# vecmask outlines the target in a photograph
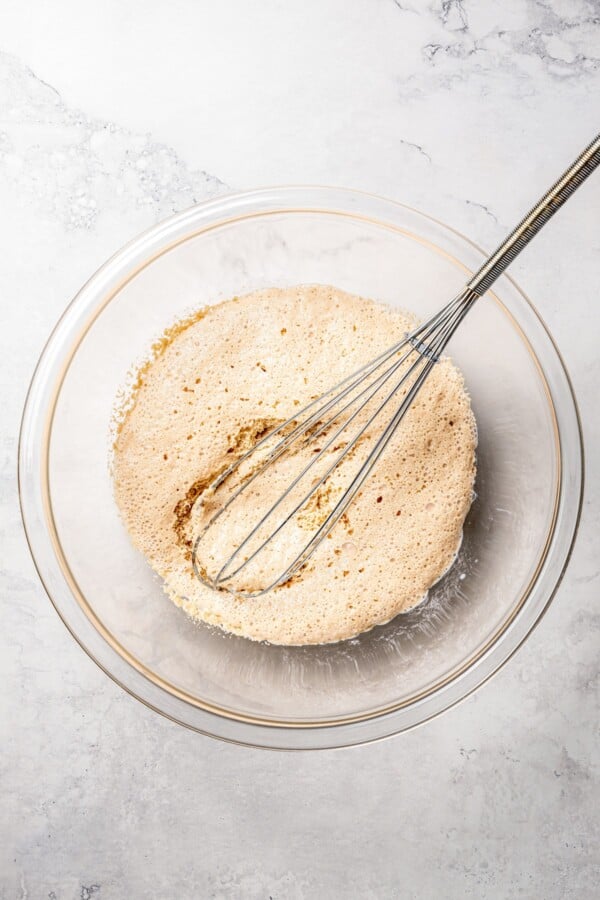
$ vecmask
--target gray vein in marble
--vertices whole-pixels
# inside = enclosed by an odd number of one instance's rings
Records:
[[[427,152],[420,144],[410,141],[403,139],[399,141],[402,145],[415,150],[422,156],[430,163],[432,162],[431,157]]]
[[[396,7],[403,12],[407,12],[412,13],[419,16],[419,11],[411,6],[407,6],[400,0],[392,0],[395,6]]]
[[[98,217],[126,192],[134,206],[151,209],[156,220],[228,189],[217,177],[199,169],[191,169],[169,145],[157,142],[148,134],[138,134],[111,122],[86,117],[81,111],[67,107],[56,89],[35,75],[31,69],[7,53],[0,54],[0,176],[16,191],[30,197],[43,214],[61,222],[67,230],[90,229],[95,227]],[[32,128],[45,134],[45,141],[31,140]]]
[[[468,206],[482,210],[484,213],[494,221],[494,223],[498,224],[498,219],[494,213],[485,205],[481,203],[467,199],[465,202]]]
[[[462,0],[442,0],[441,7],[439,14],[440,19],[444,26],[450,30],[457,31],[468,31],[468,22],[466,12],[464,8]]]
[[[95,883],[88,886],[82,885],[80,893],[80,900],[92,900],[93,896],[94,895],[100,892],[101,888],[100,884]]]
[[[427,43],[422,46],[423,57],[440,75],[440,85],[449,88],[454,80],[461,80],[472,76],[472,71],[460,71],[459,62],[480,53],[490,53],[494,66],[504,66],[529,74],[526,60],[532,58],[538,61],[552,77],[563,78],[591,74],[600,68],[600,10],[595,2],[576,14],[569,15],[563,12],[564,4],[547,0],[530,0],[522,6],[529,24],[524,27],[507,29],[494,24],[490,16],[490,27],[475,27],[470,24],[464,0],[442,0],[441,6],[435,3],[430,9],[430,15],[442,25],[442,32],[446,39]]]
[[[596,570],[593,573],[581,576],[577,576],[574,580],[578,583],[588,583],[596,579],[600,574],[600,569]]]

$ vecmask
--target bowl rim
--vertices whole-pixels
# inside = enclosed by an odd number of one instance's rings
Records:
[[[55,405],[65,373],[85,333],[122,287],[159,256],[191,237],[242,219],[277,213],[310,212],[343,214],[403,232],[447,256],[445,250],[393,223],[393,213],[412,216],[450,234],[482,258],[486,255],[473,241],[443,222],[412,207],[366,192],[323,186],[290,185],[225,194],[179,212],[138,235],[116,252],[89,278],[63,312],[42,350],[27,392],[19,434],[18,463],[19,498],[26,539],[41,583],[66,627],[89,656],[119,686],[157,712],[193,730],[236,743],[279,749],[312,749],[368,743],[417,726],[461,701],[498,671],[518,649],[544,615],[559,586],[571,556],[581,514],[584,476],[583,439],[579,410],[569,374],[551,333],[530,299],[509,275],[502,277],[525,304],[553,354],[574,427],[574,472],[567,473],[574,482],[576,506],[572,506],[562,545],[554,548],[561,561],[552,574],[535,615],[520,634],[514,635],[514,625],[541,578],[555,540],[559,503],[565,503],[561,432],[556,424],[558,462],[556,507],[546,543],[535,572],[520,601],[482,651],[430,692],[394,707],[327,722],[275,721],[237,715],[177,692],[175,706],[164,695],[174,696],[160,678],[150,677],[152,688],[135,680],[150,678],[106,636],[104,627],[90,608],[89,623],[113,653],[119,654],[126,667],[110,665],[82,634],[81,622],[75,623],[55,596],[51,583],[56,577],[56,563],[68,593],[75,594],[60,559],[42,559],[48,548],[39,548],[46,535],[40,528],[40,509],[53,523],[48,484],[41,471],[47,464],[52,418],[44,404],[44,386],[52,383],[45,376],[58,368],[52,352],[66,348],[60,339],[72,335],[69,322],[77,308],[95,297],[94,312],[62,368],[62,375],[54,389]],[[556,406],[543,369],[518,321],[511,316],[534,358],[547,388],[548,400],[556,420]],[[410,708],[416,712],[423,700],[438,699],[406,722],[393,721],[394,717]],[[509,630],[513,630],[512,641],[494,661],[489,658]],[[194,723],[182,717],[181,702],[203,713]],[[480,676],[456,690],[463,677],[478,670]],[[174,233],[195,222],[195,229],[174,240]],[[46,495],[32,498],[31,489],[44,485]],[[37,460],[41,464],[39,484],[31,477]],[[136,254],[144,256],[143,263],[129,267]],[[378,215],[366,215],[360,205],[369,205]],[[149,256],[146,245],[150,239],[157,251]],[[356,728],[369,723],[379,723],[376,729]],[[462,261],[453,257],[453,261],[469,271]],[[236,728],[222,726],[229,720]],[[37,425],[35,440],[31,429]],[[487,659],[486,669],[479,665]],[[239,733],[240,728],[252,733]]]

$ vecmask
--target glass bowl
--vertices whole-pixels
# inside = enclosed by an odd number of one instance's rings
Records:
[[[109,426],[115,395],[164,328],[193,309],[259,288],[320,282],[413,310],[423,318],[445,303],[482,261],[483,252],[457,232],[410,208],[366,194],[336,189],[295,187],[225,196],[178,214],[129,243],[88,281],[63,315],[48,342],[32,379],[22,422],[19,469],[22,512],[31,551],[48,594],[72,635],[109,676],[147,705],[185,726],[223,739],[270,748],[322,748],[367,742],[413,727],[459,701],[496,671],[525,639],[546,608],[564,572],[577,527],[582,491],[582,443],[576,404],[563,362],[539,315],[508,276],[475,307],[451,343],[450,352],[465,375],[479,427],[477,496],[465,524],[463,542],[456,564],[419,607],[355,639],[318,647],[281,647],[251,642],[193,622],[167,599],[158,580],[129,541],[114,502],[109,467]]]

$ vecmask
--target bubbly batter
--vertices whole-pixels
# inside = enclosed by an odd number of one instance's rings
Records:
[[[113,463],[116,500],[131,538],[163,580],[168,596],[195,618],[248,638],[280,644],[311,644],[337,641],[357,635],[415,606],[452,563],[460,543],[464,519],[472,501],[476,439],[475,423],[461,374],[447,357],[436,365],[369,479],[342,519],[294,579],[260,597],[243,599],[203,585],[192,570],[191,553],[200,498],[208,483],[261,435],[399,339],[416,324],[412,316],[332,287],[311,285],[259,291],[209,308],[174,327],[156,346],[154,358],[141,369],[128,408],[119,424]],[[307,537],[314,525],[307,516]]]

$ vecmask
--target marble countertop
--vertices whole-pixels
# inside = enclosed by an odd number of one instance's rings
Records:
[[[314,898],[592,898],[598,886],[598,721],[600,466],[598,314],[600,176],[590,181],[513,268],[514,276],[537,302],[564,354],[580,403],[587,446],[587,489],[580,534],[568,573],[549,612],[520,652],[495,678],[462,704],[420,729],[370,747],[312,754],[277,754],[220,744],[164,720],[122,692],[82,652],[62,625],[37,580],[22,534],[16,488],[17,434],[27,384],[46,336],[76,289],[120,244],[172,212],[228,190],[280,183],[327,183],[365,189],[411,204],[449,223],[491,249],[531,201],[597,132],[600,83],[600,7],[597,0],[268,0],[79,3],[73,0],[6,5],[0,35],[0,256],[2,417],[0,421],[1,645],[2,816],[0,838],[0,896],[9,900],[101,900],[187,898],[306,900]]]

